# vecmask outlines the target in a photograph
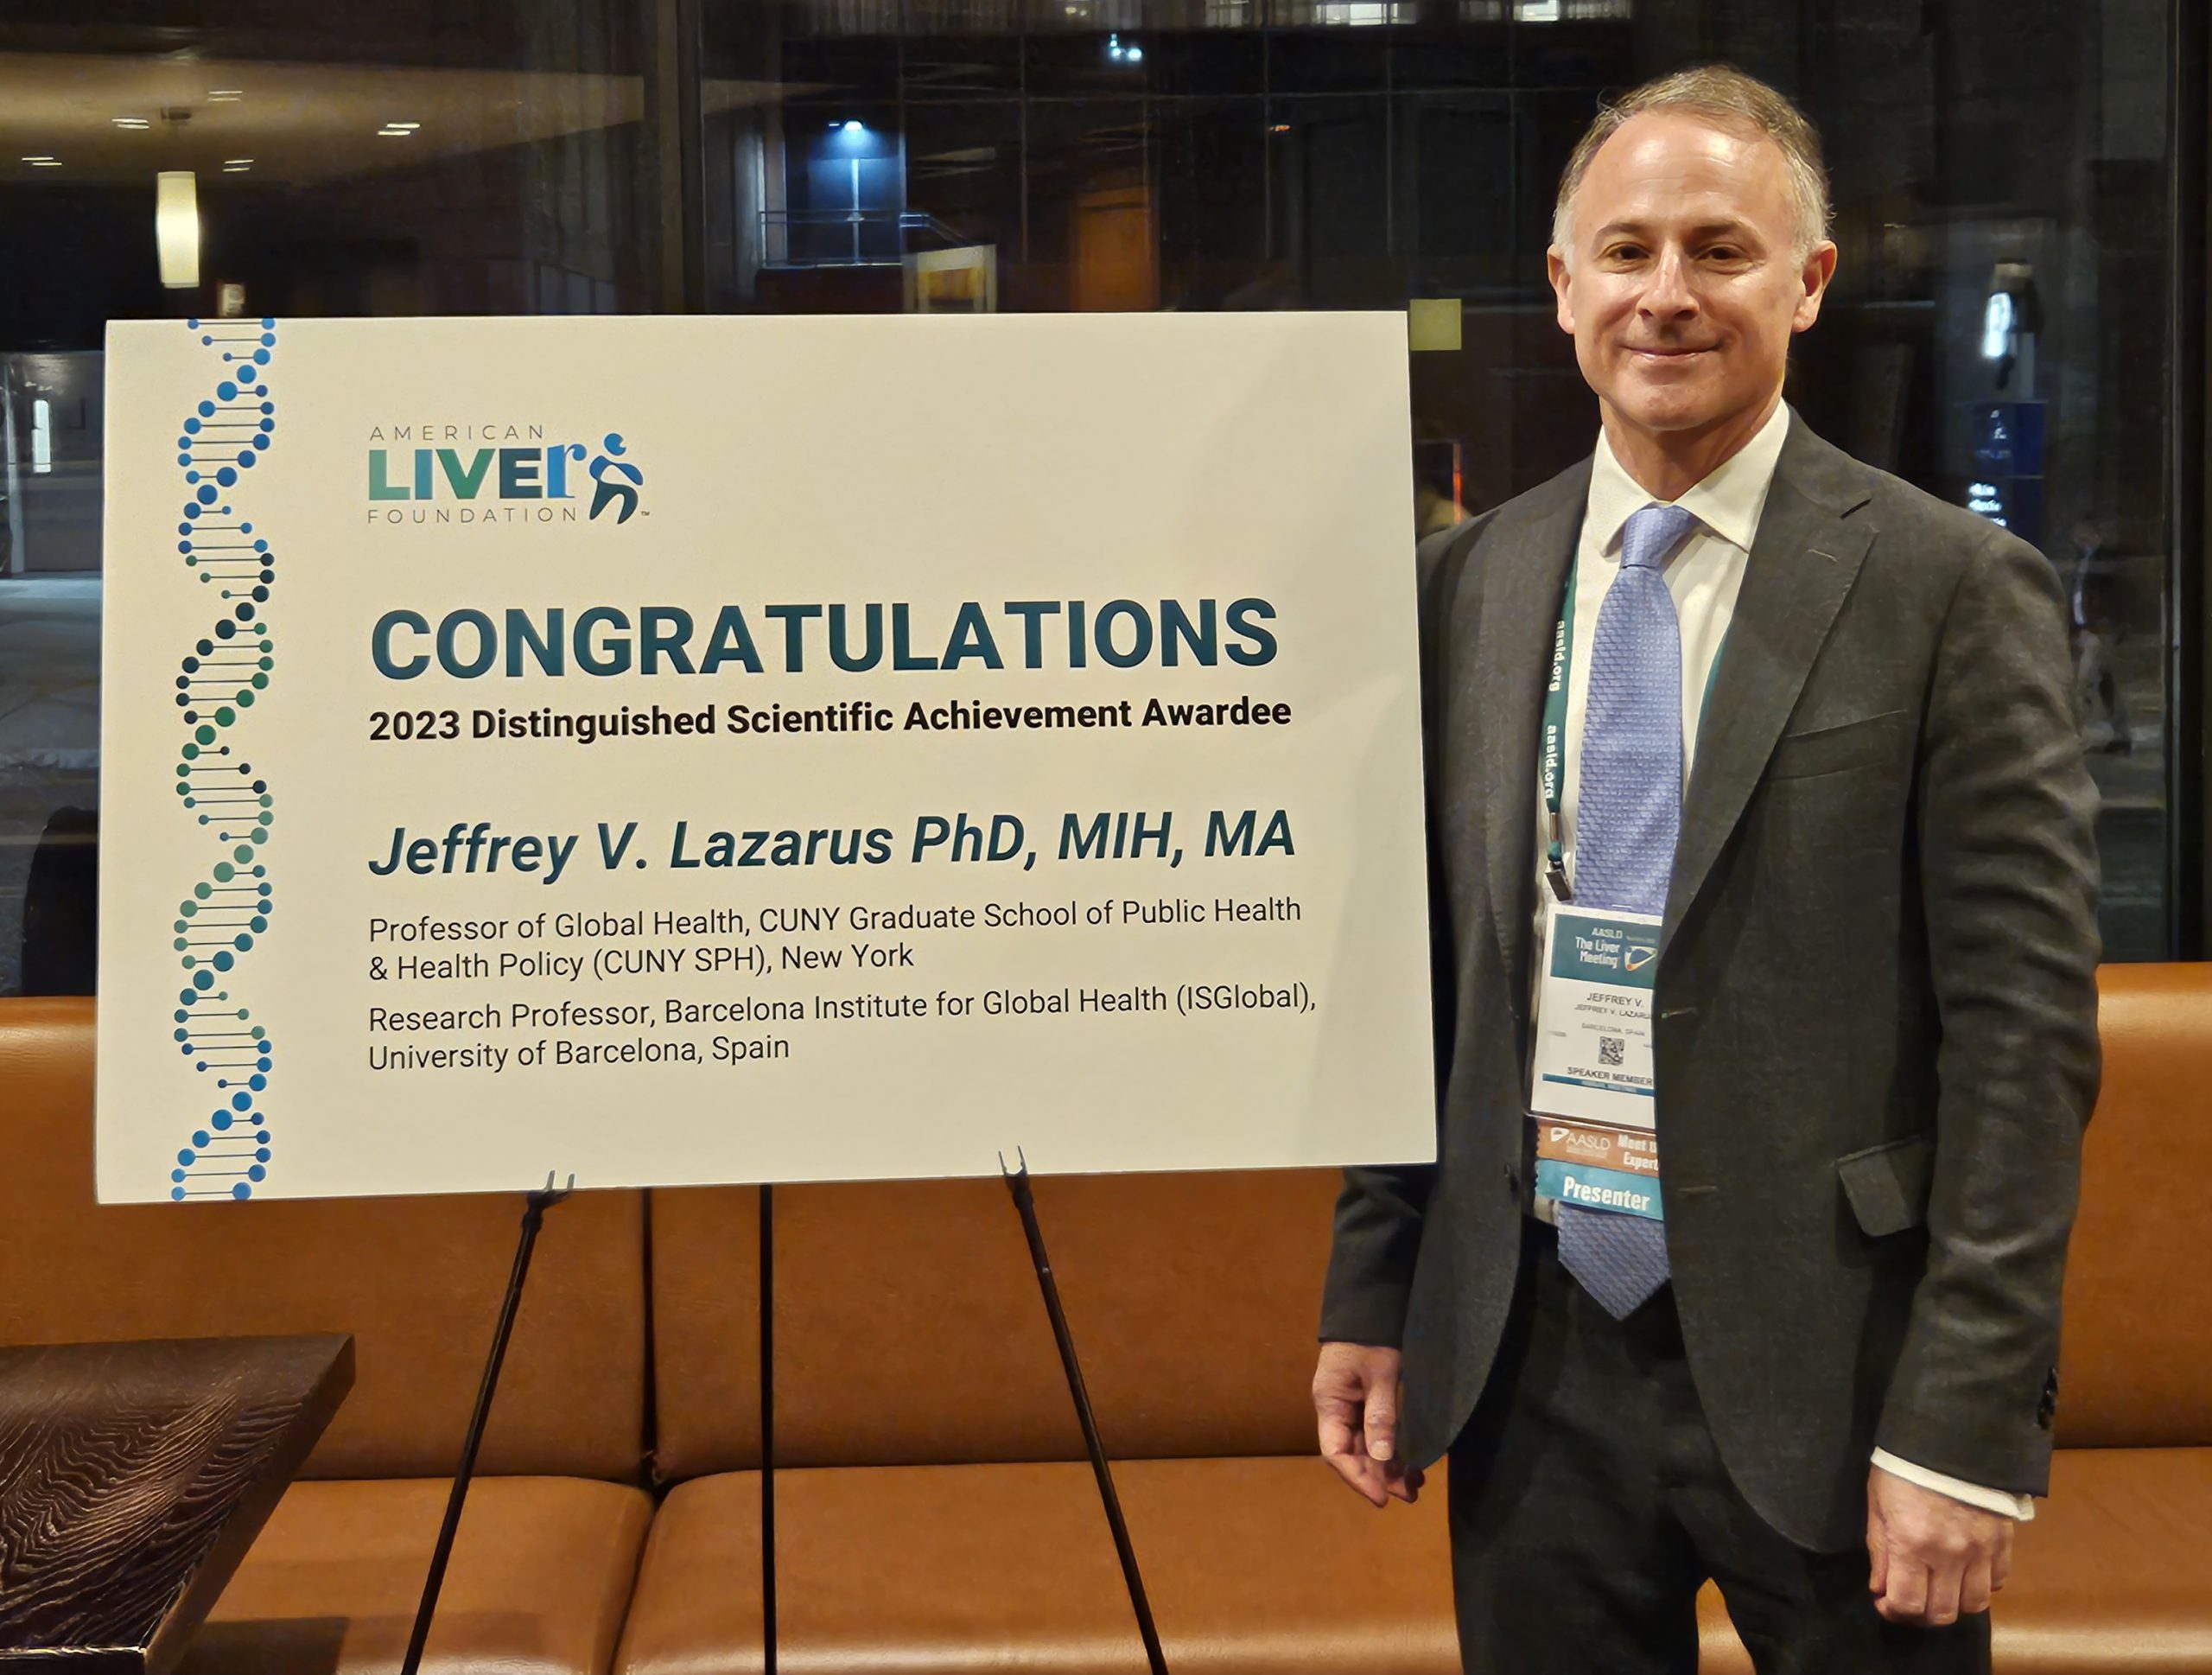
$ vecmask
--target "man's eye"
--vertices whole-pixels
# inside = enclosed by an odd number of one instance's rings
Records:
[[[1641,247],[1624,244],[1620,244],[1608,247],[1604,253],[1607,259],[1616,261],[1630,261],[1640,258],[1643,253]]]

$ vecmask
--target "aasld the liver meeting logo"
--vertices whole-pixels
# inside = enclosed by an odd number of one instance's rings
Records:
[[[546,426],[536,424],[399,424],[371,427],[365,456],[368,520],[372,527],[448,525],[521,526],[584,522],[624,525],[642,511],[645,476],[621,431],[603,431],[594,443],[549,438]]]

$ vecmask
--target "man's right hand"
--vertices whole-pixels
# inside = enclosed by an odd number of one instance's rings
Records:
[[[1396,1349],[1333,1341],[1322,1345],[1313,1385],[1321,1455],[1348,1484],[1378,1508],[1394,1498],[1410,1503],[1417,1499],[1424,1474],[1407,1468],[1396,1455],[1396,1429],[1401,1395],[1401,1353]]]

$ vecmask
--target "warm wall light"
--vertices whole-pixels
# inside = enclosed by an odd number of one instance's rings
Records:
[[[123,129],[132,131],[146,131],[150,129],[150,119],[130,117],[118,117],[111,119],[112,124]]]
[[[194,175],[189,171],[163,171],[156,175],[156,231],[162,284],[169,289],[197,288],[199,282],[200,234]]]
[[[59,160],[50,156],[27,156],[21,158],[22,162],[35,167],[52,168],[60,166]]]

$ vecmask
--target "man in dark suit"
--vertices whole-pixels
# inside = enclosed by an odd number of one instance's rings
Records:
[[[1790,336],[1813,325],[1836,258],[1816,138],[1789,104],[1749,77],[1708,68],[1655,82],[1600,115],[1562,183],[1550,262],[1560,314],[1604,420],[1594,458],[1422,549],[1423,629],[1440,1099],[1434,1167],[1350,1171],[1338,1209],[1314,1390],[1323,1454],[1376,1506],[1418,1494],[1422,1468],[1450,1450],[1450,1516],[1462,1652],[1470,1675],[1686,1675],[1696,1667],[1695,1591],[1714,1577],[1761,1671],[1986,1670],[1988,1595],[2004,1584],[2014,1527],[2047,1487],[2063,1261],[2096,1074],[2094,800],[2074,731],[2062,601],[2044,557],[2001,530],[1854,462],[1810,433],[1781,399]],[[1571,991],[1540,946],[1577,909],[1619,916],[1647,986]],[[1559,1070],[1588,992],[1625,1020],[1594,1073]]]

